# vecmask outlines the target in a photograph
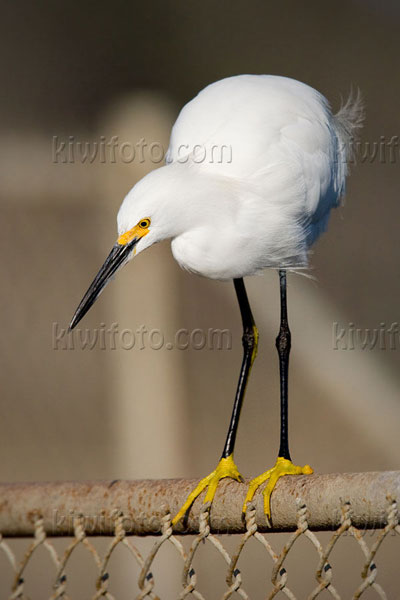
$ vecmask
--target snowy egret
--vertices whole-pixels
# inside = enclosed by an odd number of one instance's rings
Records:
[[[281,419],[279,454],[275,466],[251,481],[243,507],[243,511],[259,486],[269,480],[264,492],[264,513],[270,518],[270,497],[277,480],[283,475],[312,473],[311,466],[300,467],[292,464],[288,441],[288,365],[291,340],[286,308],[286,271],[306,268],[309,247],[326,228],[331,209],[338,205],[343,194],[353,133],[362,123],[361,97],[350,97],[336,115],[332,114],[327,100],[317,91],[305,84],[285,77],[262,75],[242,75],[224,79],[208,86],[183,108],[172,130],[166,165],[150,173],[137,183],[124,199],[118,214],[118,239],[75,312],[69,328],[73,329],[95,301],[110,279],[122,265],[151,245],[164,239],[172,239],[172,252],[179,265],[189,271],[214,279],[233,280],[243,324],[243,359],[228,432],[221,459],[213,472],[199,483],[173,520],[174,525],[186,514],[194,500],[208,487],[204,502],[213,500],[219,481],[226,477],[243,481],[233,458],[239,418],[249,374],[257,353],[258,335],[242,277],[257,273],[266,268],[278,269],[280,284],[281,321],[276,344],[279,356]],[[222,150],[227,148],[231,151],[223,159]],[[216,160],[215,149],[220,150]]]

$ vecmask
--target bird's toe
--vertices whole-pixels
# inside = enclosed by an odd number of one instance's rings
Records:
[[[240,482],[244,481],[233,459],[233,455],[221,459],[216,468],[213,472],[201,480],[193,491],[188,496],[185,502],[176,515],[172,520],[172,525],[176,525],[185,515],[198,496],[207,488],[207,492],[204,499],[204,503],[212,502],[214,498],[220,480],[224,478],[230,478]]]
[[[275,466],[252,480],[251,480],[242,510],[246,512],[248,503],[252,500],[256,491],[264,482],[269,481],[263,491],[264,503],[264,512],[268,522],[271,516],[271,496],[277,482],[282,476],[291,475],[308,475],[313,473],[313,469],[308,464],[303,467],[294,465],[291,460],[282,457],[278,457]]]

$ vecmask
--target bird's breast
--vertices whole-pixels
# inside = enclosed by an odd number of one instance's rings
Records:
[[[171,246],[172,252],[175,259],[182,268],[191,272],[214,279],[227,279],[232,278],[232,267],[226,259],[227,249],[216,243],[215,238],[219,234],[216,232],[207,232],[202,228],[194,231],[187,232],[173,239]],[[235,251],[232,243],[231,254]]]
[[[174,258],[183,269],[209,278],[222,280],[233,279],[255,274],[266,268],[305,266],[307,258],[304,242],[304,235],[292,229],[287,229],[285,234],[278,229],[275,235],[261,227],[258,231],[256,227],[251,231],[228,228],[222,228],[218,230],[203,228],[185,233],[173,239],[171,246]]]

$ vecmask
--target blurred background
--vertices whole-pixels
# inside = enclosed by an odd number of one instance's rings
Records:
[[[200,477],[213,470],[222,450],[241,359],[240,319],[232,284],[206,280],[181,271],[171,256],[169,242],[155,246],[132,262],[105,291],[71,339],[65,331],[73,311],[116,239],[116,213],[123,197],[146,172],[161,165],[157,148],[167,149],[170,129],[182,106],[209,82],[240,73],[272,73],[296,78],[320,90],[336,110],[352,86],[361,88],[367,112],[358,159],[351,169],[345,206],[333,213],[328,233],[315,245],[311,261],[313,279],[289,275],[289,313],[292,335],[290,386],[290,431],[292,456],[297,464],[310,463],[318,473],[398,469],[400,404],[399,389],[400,336],[394,332],[400,319],[399,236],[399,117],[398,38],[400,7],[396,1],[273,2],[134,2],[26,2],[0,2],[0,87],[1,295],[2,338],[0,363],[2,390],[0,407],[1,481],[70,479]],[[260,348],[244,406],[236,450],[237,463],[245,477],[259,474],[274,463],[278,446],[279,400],[278,363],[274,344],[279,325],[278,278],[274,271],[246,281],[260,335]],[[185,350],[167,346],[182,327],[189,332],[228,329],[232,343]],[[165,336],[161,349],[148,338],[153,329]],[[117,330],[115,348],[107,332],[114,323]],[[166,572],[165,597],[174,598]],[[108,143],[117,136],[115,162]],[[41,576],[32,587],[40,598]],[[396,585],[387,563],[389,585]],[[130,585],[121,583],[121,598]]]

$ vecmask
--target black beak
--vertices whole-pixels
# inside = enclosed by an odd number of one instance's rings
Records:
[[[120,267],[127,261],[134,247],[140,238],[136,238],[126,245],[115,244],[107,258],[81,301],[69,325],[69,330],[73,329],[85,315],[94,303],[107,284]]]

